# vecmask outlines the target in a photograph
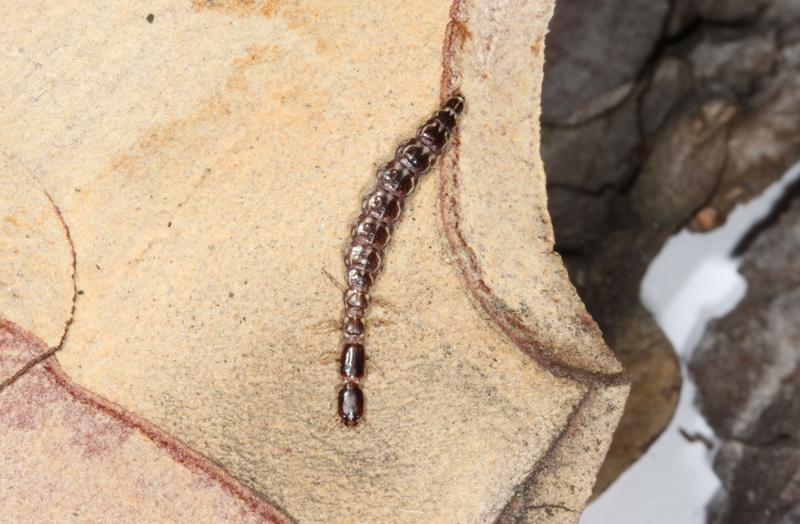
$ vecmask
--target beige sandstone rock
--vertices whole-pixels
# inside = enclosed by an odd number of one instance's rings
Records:
[[[290,522],[279,509],[270,506],[219,468],[150,424],[77,386],[63,374],[56,358],[52,356],[32,366],[12,382],[3,383],[0,395],[0,491],[1,522],[110,522],[277,523]],[[0,370],[7,363],[47,351],[47,346],[8,321],[0,321]]]
[[[152,422],[213,461],[301,522],[396,522],[577,521],[624,404],[627,381],[572,288],[554,246],[539,152],[539,99],[544,35],[553,4],[550,0],[462,1],[451,7],[447,2],[355,3],[234,2],[156,3],[144,10],[126,4],[100,9],[91,5],[0,7],[25,14],[0,43],[16,48],[8,63],[18,74],[0,93],[11,112],[2,119],[11,139],[3,148],[30,171],[60,209],[75,245],[77,296],[73,323],[57,357],[67,375],[91,391]],[[371,182],[373,170],[437,103],[440,89],[461,88],[468,102],[457,145],[421,186],[406,210],[373,295],[386,300],[368,313],[367,421],[356,429],[342,428],[334,418],[339,334],[323,327],[339,320],[341,294],[322,273],[342,274],[341,251],[363,189]],[[38,275],[15,283],[32,296],[52,283]],[[44,338],[45,311],[22,325]]]
[[[66,326],[71,318],[75,292],[73,281],[74,259],[71,242],[59,211],[49,196],[19,161],[0,152],[0,318],[12,321],[37,334],[52,348],[59,345]]]

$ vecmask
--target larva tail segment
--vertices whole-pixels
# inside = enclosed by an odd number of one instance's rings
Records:
[[[352,228],[350,240],[344,259],[346,270],[345,311],[342,326],[344,340],[339,365],[343,385],[338,394],[338,415],[346,426],[356,426],[364,414],[364,395],[359,384],[365,373],[366,354],[363,342],[366,328],[365,315],[370,300],[369,291],[381,271],[385,254],[408,197],[412,194],[419,181],[432,167],[447,147],[465,103],[463,95],[454,94],[418,128],[414,137],[401,143],[396,149],[393,159],[378,168],[375,186],[363,197],[360,214]]]

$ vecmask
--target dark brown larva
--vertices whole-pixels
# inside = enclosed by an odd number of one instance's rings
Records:
[[[364,414],[364,396],[358,382],[365,374],[366,353],[364,348],[365,324],[365,312],[369,303],[369,290],[381,271],[384,255],[394,229],[402,212],[406,200],[415,188],[420,178],[426,174],[443,152],[456,125],[457,119],[464,107],[464,98],[459,94],[455,94],[419,128],[414,138],[402,142],[398,147],[392,160],[378,168],[376,184],[363,198],[361,212],[353,227],[345,257],[347,289],[344,294],[345,309],[343,323],[344,342],[340,360],[339,370],[344,383],[338,394],[338,414],[344,424],[354,427]]]

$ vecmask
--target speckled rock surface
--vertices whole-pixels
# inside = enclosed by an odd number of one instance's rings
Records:
[[[72,308],[76,293],[73,280],[75,259],[69,234],[59,210],[46,192],[19,161],[0,151],[0,261],[0,318],[12,321],[35,333],[53,349],[61,343],[63,334],[72,317]],[[0,383],[9,370],[2,370],[0,374]]]
[[[713,466],[724,486],[710,507],[710,521],[719,524],[794,522],[800,517],[800,492],[798,488],[800,463],[800,323],[800,226],[800,185],[796,184],[781,208],[777,207],[775,222],[764,229],[745,250],[740,271],[749,285],[746,296],[731,313],[712,323],[692,359],[691,369],[699,390],[699,404],[722,444]]]
[[[559,0],[548,37],[543,102],[543,155],[548,174],[549,206],[556,232],[557,250],[563,255],[573,281],[612,349],[632,375],[631,396],[596,487],[600,492],[647,449],[671,420],[681,385],[680,369],[671,346],[638,298],[644,272],[669,236],[684,226],[706,231],[721,225],[734,206],[755,196],[800,158],[800,119],[798,115],[800,84],[800,4],[795,0],[742,1],[738,0],[609,0],[605,1]]]
[[[267,2],[154,3],[143,12],[126,4],[109,14],[84,4],[69,13],[53,13],[40,4],[28,4],[8,62],[21,71],[3,96],[26,108],[2,117],[12,139],[2,146],[25,166],[52,197],[69,230],[76,256],[74,319],[56,357],[68,375],[82,386],[153,422],[303,522],[451,522],[538,521],[544,515],[576,523],[628,394],[625,375],[574,291],[554,246],[539,150],[539,108],[544,36],[553,5],[551,1],[497,3],[484,1],[309,5]],[[342,273],[341,252],[361,194],[377,165],[436,105],[441,94],[457,86],[468,99],[458,144],[420,187],[406,211],[373,294],[385,301],[370,312],[369,350],[366,423],[352,430],[334,420],[339,334],[326,327],[339,316],[341,294],[322,272]],[[45,89],[56,77],[60,90]],[[43,88],[49,103],[39,106]]]
[[[54,356],[35,364],[15,380],[0,385],[0,472],[0,502],[3,522],[53,523],[58,522],[189,522],[286,523],[291,522],[280,510],[266,503],[214,465],[150,424],[124,411],[74,384],[62,371]],[[44,343],[7,321],[0,321],[0,369],[8,362],[23,359],[48,349]]]

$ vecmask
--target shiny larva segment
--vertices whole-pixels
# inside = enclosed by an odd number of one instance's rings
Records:
[[[456,119],[457,114],[453,110],[447,109],[442,109],[434,114],[433,117],[444,125],[447,129],[452,129],[455,127]]]
[[[418,176],[425,174],[431,166],[435,156],[433,152],[419,140],[415,138],[405,142],[398,147],[395,156],[398,161],[407,169]]]
[[[364,396],[358,384],[353,381],[349,381],[339,390],[338,401],[338,410],[339,416],[343,423],[348,426],[355,426],[359,422],[363,415],[364,411]]]
[[[407,198],[413,191],[418,180],[418,176],[411,172],[398,162],[394,161],[381,167],[378,171],[378,183],[381,188],[387,191],[403,195]]]
[[[356,289],[360,291],[367,291],[372,283],[372,278],[365,269],[353,267],[347,270],[347,285],[349,289]]]
[[[346,343],[343,348],[340,360],[340,373],[344,378],[351,379],[359,379],[363,377],[365,370],[365,364],[366,356],[363,344],[353,343]]]
[[[381,249],[388,244],[392,233],[392,225],[362,214],[353,229],[351,238],[351,242],[364,241],[372,245],[377,249]]]
[[[347,267],[365,268],[371,274],[375,275],[380,268],[382,260],[382,253],[380,249],[376,248],[365,242],[364,243],[358,242],[351,245],[345,257],[345,263]]]
[[[363,212],[369,216],[385,223],[394,223],[399,217],[403,207],[404,196],[389,192],[381,188],[376,188],[367,194],[363,201],[362,208]]]
[[[408,197],[412,194],[419,181],[432,167],[445,149],[456,126],[457,118],[464,110],[464,98],[458,94],[453,96],[418,129],[414,137],[401,143],[397,148],[393,159],[378,168],[375,186],[363,197],[360,215],[353,226],[349,243],[345,255],[347,289],[344,293],[345,310],[342,321],[344,341],[339,363],[339,372],[344,383],[338,394],[338,416],[346,426],[356,426],[363,416],[365,401],[359,382],[364,377],[366,366],[366,355],[364,340],[366,330],[365,315],[370,299],[369,291],[382,268],[385,252]]]
[[[353,307],[357,307],[362,309],[366,309],[369,303],[369,294],[363,291],[355,289],[348,289],[345,294],[344,302],[347,308]]]
[[[344,332],[347,340],[351,340],[360,339],[365,334],[365,325],[363,315],[358,316],[346,316],[344,320]]]
[[[431,119],[418,130],[417,137],[422,143],[429,147],[434,154],[439,154],[446,145],[449,135],[448,129],[437,119]]]

